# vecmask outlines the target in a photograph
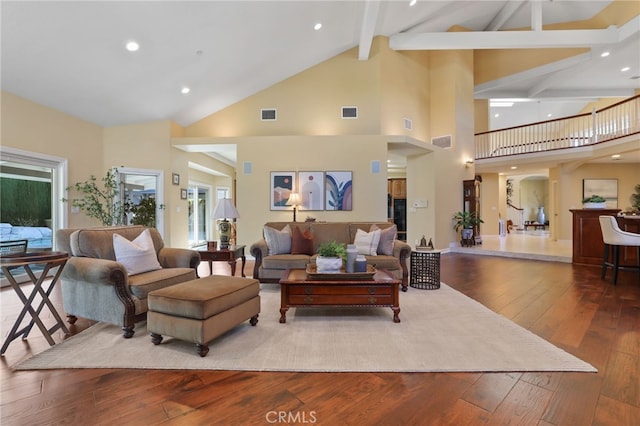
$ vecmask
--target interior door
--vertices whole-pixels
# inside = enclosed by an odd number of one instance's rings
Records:
[[[118,170],[120,186],[120,200],[126,207],[124,223],[131,225],[142,225],[156,228],[163,236],[163,192],[162,188],[163,176],[163,172],[159,170],[151,170],[122,168]]]

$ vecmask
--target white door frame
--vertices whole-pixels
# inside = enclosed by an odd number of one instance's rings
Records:
[[[119,174],[141,175],[150,176],[155,176],[156,180],[156,228],[164,239],[164,211],[165,207],[164,202],[164,170],[121,167],[116,167]]]

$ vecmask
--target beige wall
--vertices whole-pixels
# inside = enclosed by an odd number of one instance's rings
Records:
[[[5,92],[1,92],[1,143],[3,147],[8,147],[68,159],[68,184],[87,180],[91,175],[104,176],[103,155],[102,149],[103,129],[98,126]],[[75,227],[94,225],[100,225],[97,221],[91,219],[80,213],[71,214],[67,206],[68,226]]]

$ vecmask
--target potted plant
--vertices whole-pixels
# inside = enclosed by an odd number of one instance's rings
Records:
[[[339,243],[334,240],[330,242],[321,244],[318,249],[316,260],[317,272],[339,272],[346,257],[346,250],[343,244]]]
[[[473,236],[473,229],[481,223],[484,223],[482,219],[479,217],[477,212],[458,211],[453,215],[452,219],[454,223],[454,228],[456,231],[461,231],[461,240],[470,240]]]
[[[583,199],[582,201],[583,205],[583,208],[588,209],[604,209],[606,206],[606,199],[603,197],[595,194],[591,196]]]

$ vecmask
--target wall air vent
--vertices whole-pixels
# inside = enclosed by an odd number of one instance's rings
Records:
[[[261,109],[261,120],[264,121],[275,121],[277,118],[277,110],[274,108],[269,108],[265,109]]]
[[[407,130],[412,130],[412,120],[408,118],[404,118],[403,121],[404,125],[404,129]]]
[[[354,106],[343,106],[342,109],[342,119],[357,119],[358,117],[358,107]]]
[[[451,148],[452,146],[452,136],[450,135],[445,135],[447,136],[443,136],[432,138],[431,143],[436,146],[443,148]]]

